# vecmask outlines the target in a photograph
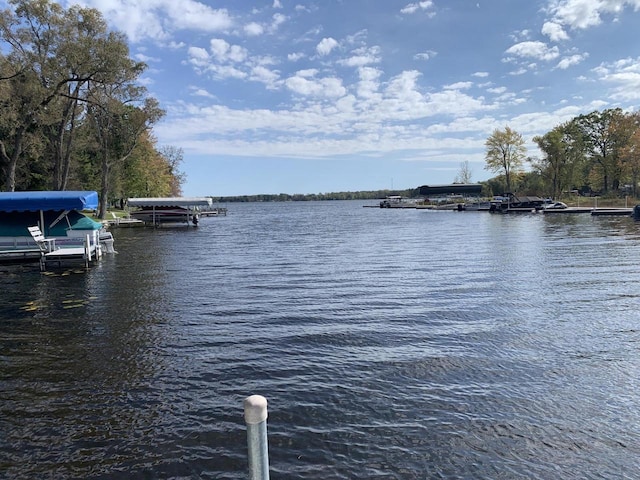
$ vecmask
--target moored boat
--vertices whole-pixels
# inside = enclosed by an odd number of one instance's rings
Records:
[[[211,207],[213,200],[209,197],[158,197],[154,198],[132,198],[128,199],[128,206],[136,208],[130,212],[131,217],[156,226],[162,224],[191,223],[197,226],[200,216],[200,207]]]
[[[28,227],[38,225],[46,238],[54,239],[59,249],[84,247],[89,237],[89,245],[98,257],[105,253],[114,253],[113,237],[103,224],[92,219],[81,212],[85,210],[95,210],[98,205],[98,194],[94,191],[30,191],[26,192],[0,192],[0,259],[27,258],[39,258],[41,253],[38,246],[29,232]]]
[[[399,195],[391,195],[382,200],[379,204],[380,208],[416,208],[416,201]]]
[[[524,213],[537,212],[542,210],[544,205],[544,199],[537,196],[519,196],[512,193],[505,193],[500,202],[492,203],[491,210],[493,212],[510,213]]]

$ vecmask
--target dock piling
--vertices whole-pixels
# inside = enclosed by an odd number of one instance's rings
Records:
[[[249,480],[269,480],[268,442],[267,441],[267,402],[266,398],[260,395],[251,395],[244,400],[244,415],[247,428],[248,455],[249,465]]]

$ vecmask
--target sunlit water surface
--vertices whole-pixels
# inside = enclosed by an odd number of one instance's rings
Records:
[[[117,252],[89,270],[61,270],[45,276],[34,266],[0,266],[0,477],[10,479],[247,478],[248,466],[242,402],[247,395],[262,394],[270,401],[268,422],[271,477],[279,479],[389,479],[460,478],[525,479],[639,478],[640,457],[640,225],[630,218],[581,215],[512,215],[363,208],[364,202],[230,204],[228,217],[203,219],[198,228],[115,229]]]

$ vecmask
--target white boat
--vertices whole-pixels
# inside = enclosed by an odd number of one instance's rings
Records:
[[[380,208],[416,208],[416,201],[404,197],[399,195],[391,195],[393,196],[388,196],[380,202]]]
[[[472,202],[467,202],[463,204],[459,204],[458,210],[471,211],[490,211],[491,207],[491,201],[470,201]]]
[[[200,216],[200,207],[205,207],[210,208],[213,200],[209,197],[163,197],[161,198],[129,198],[127,203],[130,208],[136,208],[130,212],[131,217],[156,226],[161,224],[178,223],[191,223],[197,226]]]
[[[94,191],[30,191],[26,192],[0,192],[0,259],[39,258],[40,250],[27,228],[38,225],[46,238],[55,240],[56,245],[59,249],[84,247],[88,238],[89,246],[98,258],[104,253],[114,253],[113,236],[106,229],[103,223],[95,221],[82,213],[83,210],[95,210],[98,206],[98,194]]]
[[[564,202],[558,201],[553,203],[547,204],[544,205],[544,210],[558,210],[567,209],[568,207]]]

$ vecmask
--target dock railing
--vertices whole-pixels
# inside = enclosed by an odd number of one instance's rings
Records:
[[[247,428],[248,457],[249,465],[249,480],[269,480],[269,467],[268,452],[267,429],[267,401],[265,397],[258,395],[253,395],[248,397],[244,401],[244,415]]]

